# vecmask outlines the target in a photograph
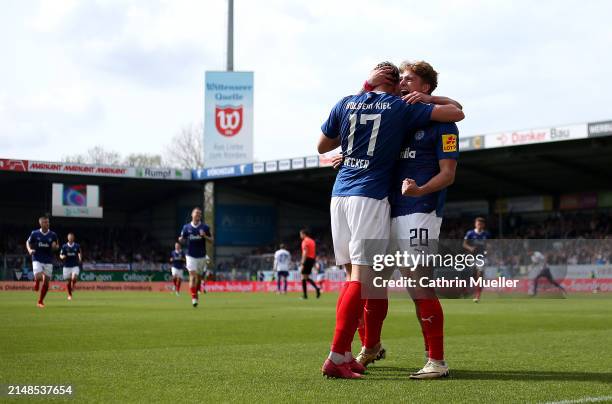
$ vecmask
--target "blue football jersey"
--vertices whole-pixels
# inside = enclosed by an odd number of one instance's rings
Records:
[[[388,93],[369,92],[361,94],[345,97],[334,106],[327,121],[322,125],[322,133],[331,139],[340,136],[344,162],[337,175],[331,196],[362,196],[380,200],[388,197],[392,178],[392,170],[402,144],[409,131],[427,125],[430,121],[433,105],[420,103],[410,105],[405,103],[401,98]]]
[[[78,255],[80,252],[80,246],[77,242],[72,244],[66,243],[61,247],[60,255],[65,255],[64,262],[64,267],[70,268],[79,266],[79,262]]]
[[[191,222],[184,225],[180,235],[183,238],[187,240],[187,256],[195,258],[202,258],[206,256],[206,245],[205,240],[201,233],[202,232],[208,236],[211,235],[209,226],[202,222],[196,226],[193,226]]]
[[[407,178],[414,179],[419,187],[425,184],[440,172],[439,165],[439,160],[448,159],[458,159],[459,154],[458,145],[458,129],[455,123],[446,123],[432,122],[427,126],[418,130],[407,137],[394,170],[394,177],[390,200],[392,218],[417,213],[430,213],[434,210],[440,218],[443,214],[443,210],[446,197],[446,189],[418,197],[402,196],[401,189],[403,180]]]
[[[185,255],[182,250],[180,251],[173,250],[171,253],[171,265],[173,268],[180,269],[184,269],[184,259]]]
[[[483,253],[486,248],[486,240],[492,237],[489,232],[485,230],[481,232],[477,232],[474,228],[466,232],[464,239],[469,241],[469,243],[471,246],[476,248],[476,253]]]
[[[53,242],[58,243],[59,240],[56,234],[50,230],[44,233],[39,229],[31,232],[31,233],[27,241],[35,251],[32,259],[34,261],[46,264],[53,264],[53,255],[52,244]]]

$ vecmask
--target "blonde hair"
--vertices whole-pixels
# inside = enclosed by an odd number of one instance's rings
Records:
[[[417,61],[415,62],[405,61],[401,63],[399,68],[400,72],[405,72],[406,70],[410,70],[430,86],[428,94],[430,94],[437,88],[438,82],[438,72],[428,63],[424,61]]]

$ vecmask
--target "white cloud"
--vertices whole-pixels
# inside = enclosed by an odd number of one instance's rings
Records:
[[[255,70],[255,153],[259,160],[312,154],[321,123],[337,99],[358,89],[372,66],[381,60],[428,59],[441,73],[438,93],[455,97],[465,105],[467,119],[459,126],[464,134],[610,118],[607,95],[612,86],[612,56],[608,50],[612,34],[608,19],[612,5],[605,1],[543,1],[539,2],[435,1],[424,3],[393,1],[265,0],[256,2],[236,0],[236,70]],[[0,16],[0,45],[5,63],[0,63],[0,145],[4,156],[54,160],[99,144],[128,153],[138,151],[159,152],[181,126],[203,119],[203,71],[222,69],[225,63],[225,1],[49,1],[9,3]]]

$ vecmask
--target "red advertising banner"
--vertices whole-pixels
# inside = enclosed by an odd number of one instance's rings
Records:
[[[13,171],[24,172],[28,171],[29,162],[28,160],[8,159],[0,159],[0,170],[9,171]]]
[[[145,291],[168,292],[172,291],[173,286],[171,282],[78,282],[76,288],[83,291]],[[216,281],[206,283],[206,289],[210,292],[276,292],[276,282],[233,281]],[[33,282],[25,281],[5,281],[0,283],[0,291],[33,291]],[[330,282],[326,281],[324,284],[324,291],[338,291],[343,282]],[[288,292],[296,292],[301,291],[301,282],[297,281],[288,281]],[[65,291],[65,283],[53,281],[50,286],[50,291]]]
[[[583,193],[581,194],[567,194],[561,195],[560,200],[560,210],[568,210],[587,209],[596,208],[598,205],[598,197],[597,193]]]
[[[171,292],[173,284],[169,282],[77,282],[77,290],[86,291],[137,291],[160,292]],[[217,281],[206,283],[207,292],[264,292],[271,293],[276,291],[276,282],[232,281]],[[565,279],[561,283],[568,293],[591,292],[595,291],[602,292],[612,292],[612,279]],[[487,292],[510,293],[518,293],[527,294],[533,289],[533,280],[522,279],[518,281],[517,287],[484,288]],[[2,281],[0,285],[0,291],[33,291],[33,282],[17,281]],[[337,292],[341,287],[343,282],[324,281],[323,292]],[[538,293],[545,293],[558,290],[543,279],[538,284]],[[301,292],[301,281],[289,281],[288,286],[288,292]],[[65,288],[65,282],[51,282],[50,291],[63,292]],[[405,288],[399,288],[394,292],[404,292]]]
[[[135,177],[135,169],[131,167],[98,166],[74,163],[61,163],[53,162],[31,161],[29,165],[29,171],[37,172],[71,174],[86,175],[104,176],[121,177]]]

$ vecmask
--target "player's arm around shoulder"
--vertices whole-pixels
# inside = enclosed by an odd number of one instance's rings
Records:
[[[434,104],[439,105],[445,105],[449,104],[454,105],[458,108],[462,110],[463,108],[461,104],[453,99],[448,97],[442,96],[436,96],[420,92],[414,91],[402,97],[405,102],[409,104],[413,104],[419,102]]]
[[[447,104],[443,105],[434,105],[432,110],[431,117],[431,121],[446,122],[458,122],[464,119],[465,115],[463,111],[455,105],[451,104]]]

